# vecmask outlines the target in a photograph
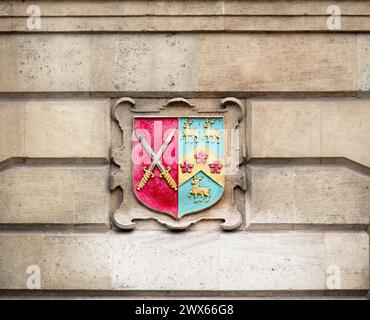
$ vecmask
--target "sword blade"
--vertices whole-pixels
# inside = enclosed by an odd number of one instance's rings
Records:
[[[151,157],[153,160],[148,170],[152,172],[156,165],[159,169],[161,173],[166,170],[160,160],[162,156],[168,145],[172,139],[177,129],[173,129],[168,136],[163,144],[159,150],[156,155],[154,152],[147,142],[145,141],[140,132],[136,131],[135,132],[138,139],[142,145],[143,147]]]
[[[159,163],[162,156],[167,147],[175,133],[176,129],[173,129],[170,133],[161,147],[155,156],[152,163],[150,167],[151,168],[150,171],[152,171],[158,163]]]
[[[148,144],[144,139],[139,131],[135,131],[135,133],[137,137],[144,149],[150,156],[153,160],[155,156],[155,154],[154,152]],[[165,169],[161,162],[158,162],[157,165],[161,173],[164,171],[165,171]]]
[[[153,160],[155,156],[155,154],[154,152],[148,144],[144,139],[143,137],[139,131],[135,131],[135,133],[137,137],[144,149],[150,156]]]

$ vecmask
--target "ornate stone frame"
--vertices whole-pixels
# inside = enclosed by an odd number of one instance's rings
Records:
[[[222,229],[227,230],[233,230],[239,228],[245,219],[245,192],[247,188],[245,165],[247,157],[246,142],[246,108],[240,99],[230,97],[222,99],[219,104],[216,99],[197,99],[197,104],[183,98],[174,98],[154,107],[151,102],[149,108],[145,102],[137,104],[133,98],[124,97],[115,101],[112,107],[112,117],[120,126],[123,135],[121,147],[113,147],[111,156],[115,164],[119,166],[119,170],[113,170],[110,181],[110,189],[113,190],[119,187],[123,190],[123,200],[118,210],[113,213],[112,220],[117,227],[124,230],[130,230],[135,228],[137,222],[141,220],[154,220],[170,229],[177,230],[183,230],[202,220],[218,220]],[[149,116],[211,116],[223,114],[226,129],[232,129],[233,136],[227,137],[231,143],[227,143],[226,156],[233,158],[235,167],[231,174],[225,176],[225,189],[223,198],[215,205],[203,211],[189,215],[177,220],[166,214],[155,212],[140,204],[133,193],[131,179],[131,142],[133,117],[138,115]],[[140,99],[140,101],[145,100],[161,101],[161,99]],[[204,107],[202,101],[208,101]],[[237,188],[242,192],[236,192]]]

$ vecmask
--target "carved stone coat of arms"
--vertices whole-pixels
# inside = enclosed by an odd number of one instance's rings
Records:
[[[245,114],[244,107],[238,99],[232,98],[224,99],[220,105],[213,104],[208,110],[181,98],[172,99],[153,108],[151,100],[149,106],[144,103],[139,106],[132,98],[122,98],[116,102],[112,110],[114,119],[117,120],[123,132],[122,146],[113,149],[113,160],[120,168],[112,173],[111,188],[121,187],[123,191],[123,201],[120,207],[113,215],[115,225],[123,229],[133,229],[138,221],[152,219],[172,229],[184,229],[202,220],[220,220],[222,228],[229,230],[238,228],[243,220],[241,208],[243,201],[236,201],[235,191],[236,187],[244,193],[246,186],[244,169],[245,153],[244,141],[245,123]]]

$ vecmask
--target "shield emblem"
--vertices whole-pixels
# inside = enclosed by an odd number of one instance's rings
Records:
[[[224,152],[224,121],[223,117],[208,118],[204,117],[169,117],[165,118],[153,117],[135,117],[134,120],[132,169],[133,185],[134,192],[138,200],[144,205],[155,211],[168,214],[176,219],[180,219],[186,215],[204,210],[212,206],[222,197],[224,190],[225,157]]]

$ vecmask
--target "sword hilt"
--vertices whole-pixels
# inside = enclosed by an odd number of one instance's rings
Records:
[[[176,183],[170,174],[169,175],[170,168],[167,168],[167,170],[165,170],[160,174],[160,178],[164,178],[169,185],[170,187],[176,191],[177,189],[177,185]]]
[[[143,169],[145,173],[144,174],[140,182],[137,187],[137,190],[140,191],[145,186],[149,179],[154,177],[155,175],[150,171],[145,168]]]

